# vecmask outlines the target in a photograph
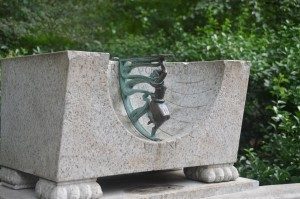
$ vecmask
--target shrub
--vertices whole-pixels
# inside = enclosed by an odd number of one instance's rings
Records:
[[[284,0],[278,1],[256,0],[218,0],[214,1],[194,0],[186,1],[182,0],[164,1],[98,1],[88,0],[84,2],[77,0],[69,0],[63,1],[53,0],[46,3],[39,0],[0,0],[0,57],[46,52],[68,49],[72,49],[109,52],[114,56],[124,57],[135,56],[141,56],[160,53],[174,53],[177,60],[185,61],[198,60],[231,59],[243,59],[251,61],[252,65],[242,130],[242,134],[239,155],[238,168],[242,176],[258,179],[263,184],[270,184],[296,182],[300,182],[300,131],[299,127],[300,109],[300,0]]]

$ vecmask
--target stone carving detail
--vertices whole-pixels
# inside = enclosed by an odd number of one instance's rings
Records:
[[[64,182],[58,183],[42,179],[40,179],[36,185],[36,186],[35,190],[39,198],[44,199],[96,199],[101,198],[103,194],[100,186],[96,181],[96,179],[85,181],[76,181]]]
[[[0,170],[0,180],[2,184],[3,185],[10,188],[15,189],[21,189],[30,188],[34,187],[38,179],[38,178],[32,175],[15,170],[4,167],[3,166]]]
[[[208,183],[223,182],[232,181],[236,180],[239,176],[239,174],[237,170],[233,165],[229,164],[221,164],[223,165],[219,165],[201,166],[184,168],[184,172],[186,177],[190,179],[204,182]]]

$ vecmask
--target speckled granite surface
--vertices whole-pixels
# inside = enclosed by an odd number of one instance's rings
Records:
[[[165,84],[171,87],[166,95],[166,99],[169,104],[172,117],[164,127],[166,132],[177,131],[178,136],[173,136],[160,142],[152,142],[138,136],[128,126],[120,109],[122,105],[119,100],[116,67],[113,62],[109,62],[109,54],[72,51],[55,53],[2,60],[2,71],[3,83],[2,88],[1,165],[55,181],[64,181],[146,171],[178,168],[205,165],[232,163],[236,161],[245,98],[249,72],[249,63],[242,61],[222,61],[179,63],[166,63],[169,73]]]
[[[171,119],[164,124],[158,134],[164,140],[157,142],[150,141],[140,136],[130,123],[124,110],[119,91],[117,63],[109,60],[109,53],[103,53],[71,51],[38,55],[2,60],[2,85],[1,138],[0,165],[34,175],[49,181],[43,181],[46,187],[53,187],[51,181],[73,183],[77,190],[87,180],[93,180],[99,177],[148,171],[163,170],[188,167],[196,167],[197,175],[188,172],[187,177],[209,182],[215,182],[233,180],[238,176],[232,166],[236,160],[248,80],[250,67],[248,62],[232,60],[201,62],[167,62],[166,66],[169,72],[165,82],[168,89],[166,95],[166,103],[170,107]],[[92,182],[86,186],[94,186],[96,182]],[[134,98],[133,102],[138,104],[138,98]],[[137,73],[147,73],[147,71],[137,71]],[[102,190],[98,186],[97,191]]]

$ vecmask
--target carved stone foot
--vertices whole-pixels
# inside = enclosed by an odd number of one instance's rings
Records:
[[[0,180],[2,185],[8,187],[12,189],[18,189],[33,188],[35,185],[38,179],[38,178],[32,175],[19,171],[4,167],[1,167],[0,172]]]
[[[36,185],[35,191],[40,199],[96,199],[101,198],[103,194],[100,186],[96,181],[96,179],[87,180],[81,181],[58,182],[53,182],[48,180],[42,179],[40,179]]]
[[[239,174],[236,168],[231,164],[223,164],[221,165],[217,165],[201,166],[184,168],[184,172],[186,177],[190,179],[204,182],[208,183],[223,182],[232,181],[238,178]]]

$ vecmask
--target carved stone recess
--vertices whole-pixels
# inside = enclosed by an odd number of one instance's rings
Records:
[[[20,189],[33,188],[35,185],[38,179],[38,178],[32,175],[19,171],[4,167],[1,167],[0,172],[0,180],[2,185],[8,187],[12,189]]]
[[[36,185],[35,190],[37,194],[38,198],[45,199],[96,199],[101,198],[103,194],[100,186],[96,181],[96,179],[87,180],[83,181],[78,181],[62,182],[58,183],[50,181],[44,179],[40,179]]]
[[[236,168],[231,164],[220,164],[222,165],[217,165],[201,166],[184,168],[184,172],[186,177],[190,179],[204,182],[208,183],[223,182],[232,181],[236,180],[239,176],[239,174]]]

